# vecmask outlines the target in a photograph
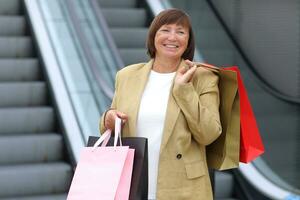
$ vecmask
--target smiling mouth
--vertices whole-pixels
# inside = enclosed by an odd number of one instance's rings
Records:
[[[178,45],[168,44],[164,44],[163,46],[170,48],[178,48],[179,46]]]

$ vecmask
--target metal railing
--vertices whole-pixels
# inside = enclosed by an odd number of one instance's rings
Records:
[[[122,58],[121,57],[116,45],[115,44],[114,39],[113,39],[109,30],[109,28],[103,15],[99,5],[99,1],[95,0],[90,0],[91,4],[92,4],[92,8],[97,19],[98,25],[101,27],[104,34],[106,40],[114,56],[117,63],[117,67],[120,69],[125,66]]]
[[[111,99],[113,98],[113,91],[105,81],[101,75],[97,67],[97,62],[93,55],[93,53],[90,48],[89,49],[88,43],[83,31],[79,25],[79,18],[76,12],[75,11],[74,5],[72,0],[66,0],[67,6],[68,12],[69,10],[71,20],[78,37],[81,47],[83,48],[83,52],[87,60],[88,64],[88,66],[92,72],[92,74],[96,80],[97,84],[104,94]],[[105,31],[105,27],[103,27],[104,29]]]

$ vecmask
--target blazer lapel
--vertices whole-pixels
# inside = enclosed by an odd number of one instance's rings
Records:
[[[153,63],[154,59],[152,59],[147,63],[139,70],[132,76],[128,89],[133,95],[128,98],[128,103],[130,104],[128,112],[128,116],[131,116],[131,120],[129,120],[129,127],[130,133],[129,131],[130,136],[136,136],[136,127],[137,117],[139,109],[141,98],[147,82],[148,80],[149,74],[152,68]],[[169,97],[167,109],[165,121],[163,132],[162,143],[161,142],[160,153],[164,149],[172,133],[177,119],[180,112],[180,109],[175,100],[172,94],[173,87],[174,83],[174,79],[173,81]],[[186,65],[183,59],[178,68],[178,69]]]
[[[131,120],[129,120],[129,127],[130,133],[129,131],[130,136],[136,136],[136,125],[138,112],[142,95],[148,80],[149,74],[152,68],[153,63],[153,59],[152,59],[147,63],[132,76],[131,81],[128,88],[127,88],[130,93],[131,94],[135,94],[128,98],[129,109],[128,112],[128,116],[131,116]]]
[[[176,102],[172,91],[173,91],[174,81],[179,69],[185,66],[186,65],[184,61],[185,60],[182,60],[177,70],[177,72],[174,78],[170,93],[168,103],[165,121],[163,132],[163,136],[160,149],[160,152],[162,152],[168,141],[172,133],[177,119],[180,112],[180,109]]]

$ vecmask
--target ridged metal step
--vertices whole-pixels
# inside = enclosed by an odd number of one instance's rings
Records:
[[[31,57],[35,56],[31,37],[27,36],[14,37],[12,36],[7,37],[1,36],[0,39],[0,58],[14,58],[27,57]]]
[[[110,29],[115,42],[118,48],[125,48],[129,47],[134,48],[145,48],[146,46],[146,41],[148,30],[148,28],[142,28],[112,28]],[[134,38],[133,36],[134,34]]]
[[[63,138],[61,134],[53,133],[45,133],[41,134],[30,134],[22,135],[0,136],[0,163],[1,165],[29,163],[45,162],[49,162],[58,161],[63,159]]]
[[[40,80],[41,78],[41,72],[38,59],[36,58],[26,58],[6,59],[0,58],[0,82],[27,81],[33,81]]]
[[[6,27],[0,29],[0,36],[7,35],[12,36],[16,36],[25,35],[27,30],[26,26],[26,22],[24,16],[10,16],[0,15],[0,27]]]
[[[52,132],[56,129],[55,124],[56,124],[54,116],[54,111],[52,107],[48,107],[44,106],[45,107],[35,107],[13,108],[0,108],[0,135],[5,134],[29,133],[35,133]]]
[[[70,165],[62,162],[57,163],[38,164],[34,164],[12,165],[0,166],[0,197],[6,197],[26,195],[40,195],[54,193],[65,193],[68,189],[71,183],[65,180],[71,180],[72,174],[72,170]]]
[[[51,102],[49,92],[45,78],[33,44],[34,40],[30,35],[27,19],[24,15],[24,5],[22,0],[0,0],[0,107],[0,199],[13,200],[59,200],[66,199],[66,195],[69,188],[73,173],[71,165],[65,162],[67,153],[64,143],[63,134],[56,132],[60,129],[57,123],[58,120]]]
[[[132,8],[103,8],[101,9],[103,14],[106,19],[107,24],[111,27],[142,27],[146,25],[147,14],[145,10],[146,9]]]
[[[67,194],[56,194],[58,195],[52,194],[53,195],[48,194],[50,195],[44,195],[40,196],[40,195],[33,196],[21,197],[5,198],[0,198],[0,200],[66,200],[67,196]]]
[[[0,0],[0,15],[21,15],[22,13],[22,9],[20,4],[20,0]]]
[[[136,1],[138,0],[121,0],[123,1],[117,0],[98,0],[98,1],[102,8],[113,8],[117,7],[117,8],[121,7],[126,8],[135,7],[136,5]]]
[[[1,83],[0,81],[0,107],[15,107],[36,106],[45,105],[47,102],[47,88],[45,82],[11,82]]]
[[[145,62],[149,61],[149,57],[147,55],[147,50],[144,48],[121,48],[123,49],[119,49],[120,54],[123,59],[123,60],[126,66],[127,65],[137,63]]]

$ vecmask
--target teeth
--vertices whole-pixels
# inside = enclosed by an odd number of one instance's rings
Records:
[[[177,48],[179,46],[173,45],[168,44],[164,46],[167,46],[165,47],[173,48]]]

